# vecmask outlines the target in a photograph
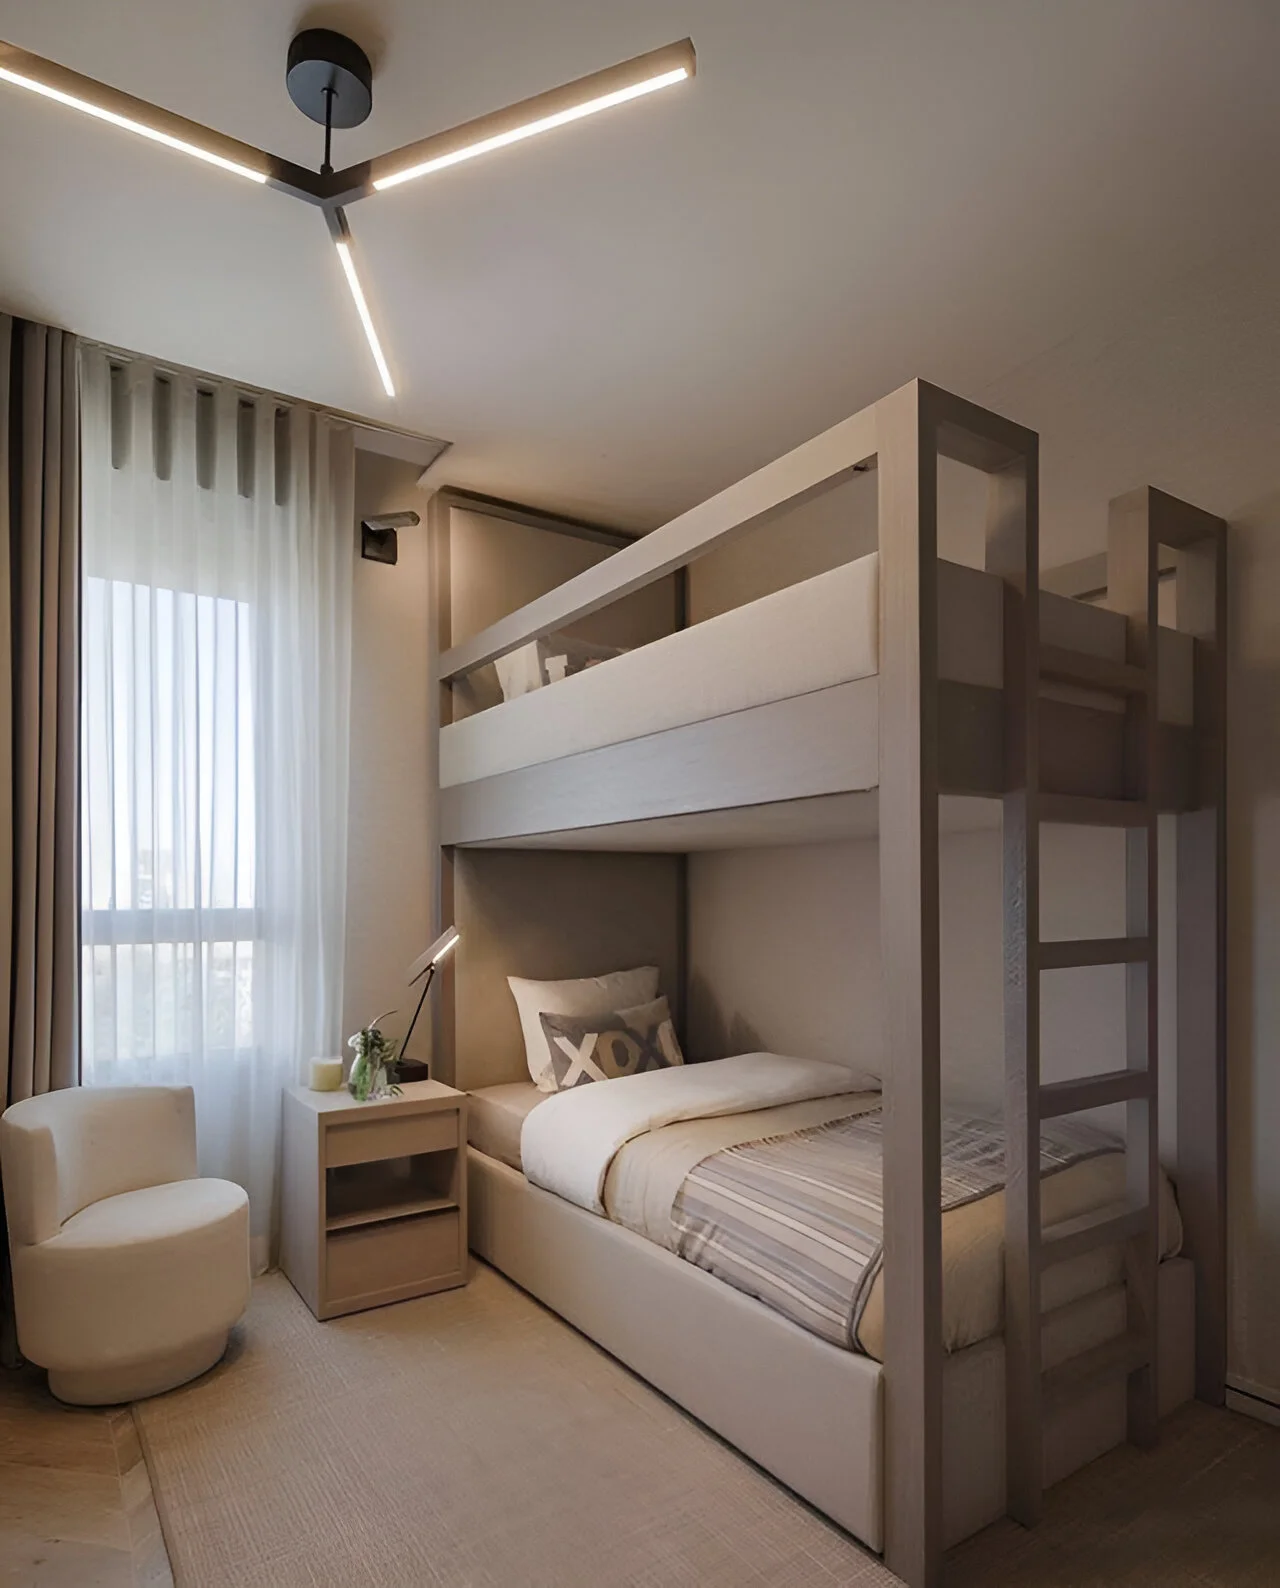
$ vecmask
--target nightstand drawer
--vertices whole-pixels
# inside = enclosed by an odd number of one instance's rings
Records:
[[[331,1304],[423,1284],[457,1274],[462,1264],[460,1214],[454,1209],[331,1233],[327,1239],[327,1294]]]
[[[427,1115],[379,1116],[376,1112],[366,1119],[328,1126],[325,1131],[325,1166],[334,1167],[453,1149],[459,1145],[458,1111],[451,1108]]]

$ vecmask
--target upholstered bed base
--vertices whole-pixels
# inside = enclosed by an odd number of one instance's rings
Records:
[[[470,1241],[477,1253],[872,1549],[882,1548],[883,1373],[879,1362],[831,1345],[635,1233],[531,1185],[519,1172],[471,1147],[468,1151]],[[948,1357],[944,1374],[945,1541],[954,1544],[1004,1513],[1004,1344],[996,1337]],[[1125,1382],[1120,1376],[1045,1411],[1046,1479],[1053,1483],[1122,1441],[1125,1434]],[[1162,1413],[1192,1397],[1194,1368],[1193,1271],[1190,1262],[1178,1258],[1162,1264],[1160,1295],[1160,1377]],[[1123,1290],[1077,1302],[1071,1317],[1054,1320],[1058,1333],[1079,1351],[1123,1330]]]

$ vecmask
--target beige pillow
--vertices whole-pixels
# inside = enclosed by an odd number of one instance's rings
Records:
[[[530,1076],[542,1091],[551,1092],[556,1090],[550,1049],[540,1022],[542,1013],[590,1016],[603,1015],[649,1003],[658,996],[659,970],[655,965],[588,978],[547,982],[508,976],[508,981],[520,1018]]]
[[[638,1074],[650,1070],[681,1066],[684,1062],[665,996],[644,1005],[599,1016],[577,1016],[542,1013],[541,1024],[550,1048],[555,1088],[559,1092],[593,1082]]]

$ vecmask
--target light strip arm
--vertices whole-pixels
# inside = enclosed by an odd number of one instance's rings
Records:
[[[320,203],[324,184],[318,175],[217,131],[125,93],[0,40],[0,80],[251,181],[276,187],[313,203]]]
[[[515,143],[695,76],[696,57],[692,41],[685,39],[385,154],[365,164],[336,173],[330,180],[330,202],[345,203]]]
[[[396,395],[395,388],[359,278],[352,250],[352,240],[346,217],[340,206],[326,208],[325,214],[344,274],[382,384],[386,395],[392,398]]]

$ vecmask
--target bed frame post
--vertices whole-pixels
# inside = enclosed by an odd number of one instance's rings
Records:
[[[942,1505],[941,1152],[937,692],[937,448],[931,389],[916,381],[877,404],[880,573],[880,900],[886,1031],[884,1143],[885,1445],[885,1557],[888,1567],[913,1588],[932,1588],[942,1580]]]
[[[1026,1526],[1039,1518],[1043,1487],[1043,1398],[1040,1332],[1040,929],[1038,445],[1033,438],[1026,452],[989,478],[986,564],[1004,580],[1004,651],[1006,792],[1003,800],[1002,873],[1004,962],[1004,1114],[1006,1145],[1005,1236],[1006,1489],[1008,1513]]]
[[[690,1047],[691,973],[690,945],[691,941],[689,866],[689,852],[681,852],[674,857],[677,870],[676,939],[677,981],[674,1000],[674,1020],[677,1037],[682,1049],[687,1053]],[[673,608],[672,621],[673,631],[681,631],[689,625],[689,569],[681,565],[672,574]]]
[[[434,937],[454,921],[454,849],[441,845],[439,746],[441,728],[453,720],[452,682],[442,676],[440,659],[452,644],[451,533],[452,500],[439,491],[429,500],[427,512],[431,631],[429,637],[428,738],[431,772],[429,787],[432,797],[428,817],[431,829],[432,881],[432,932]],[[431,1071],[434,1077],[452,1085],[455,1080],[456,1042],[455,1014],[457,954],[449,956],[441,967],[438,992],[432,1007]]]

